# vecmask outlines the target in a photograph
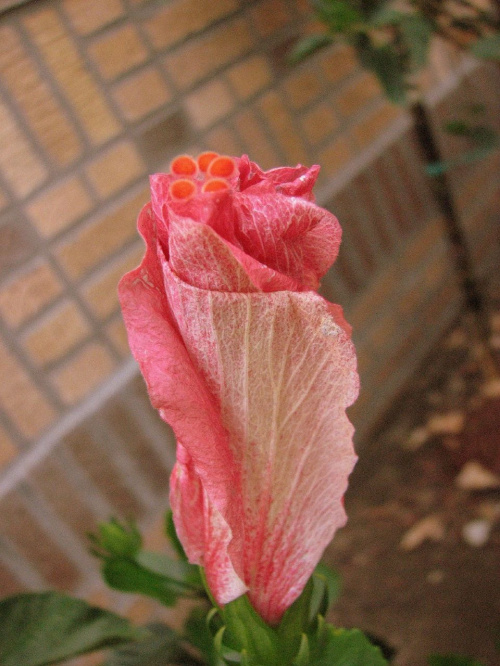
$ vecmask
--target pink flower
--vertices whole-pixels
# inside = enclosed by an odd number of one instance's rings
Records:
[[[346,520],[342,500],[355,459],[352,443],[353,429],[344,412],[358,393],[355,353],[340,306],[330,304],[316,293],[320,279],[337,256],[342,232],[336,218],[313,202],[312,188],[320,167],[279,168],[264,172],[246,158],[219,157],[212,153],[199,156],[198,163],[185,155],[174,160],[170,174],[157,174],[151,177],[152,201],[140,213],[139,229],[148,246],[142,264],[124,277],[118,288],[131,348],[146,380],[151,401],[174,430],[178,441],[177,460],[171,479],[171,502],[177,531],[190,560],[203,566],[211,592],[221,605],[247,592],[252,605],[268,623],[276,623],[302,590],[333,534]]]

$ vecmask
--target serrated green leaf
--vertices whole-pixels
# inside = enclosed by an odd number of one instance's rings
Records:
[[[101,649],[145,638],[148,633],[132,626],[128,620],[108,611],[89,605],[85,601],[73,598],[59,592],[46,592],[35,594],[20,594],[0,601],[0,663],[4,666],[45,666]]]
[[[161,575],[157,574],[142,567],[133,560],[125,558],[112,558],[105,561],[102,567],[102,574],[107,584],[114,589],[124,592],[141,594],[155,599],[166,606],[174,606],[181,591],[178,586],[174,586],[171,580]]]
[[[310,662],[316,666],[372,666],[387,666],[388,662],[384,658],[379,648],[371,644],[361,631],[354,629],[350,630],[342,629],[337,629],[328,624],[324,624],[317,640],[311,652]]]
[[[314,34],[303,38],[293,48],[289,59],[291,63],[296,64],[302,61],[315,53],[319,50],[329,45],[333,42],[331,35],[325,34]]]
[[[171,663],[182,664],[195,663],[192,655],[185,650],[177,633],[164,624],[155,623],[147,626],[150,636],[141,642],[128,645],[113,651],[105,661],[103,666],[164,666]]]
[[[181,542],[178,537],[173,519],[173,514],[170,508],[165,515],[165,531],[166,535],[170,541],[172,546],[181,559],[187,563],[188,559]]]
[[[483,666],[480,662],[471,658],[466,657],[457,655],[432,655],[428,657],[428,662],[429,666]]]
[[[492,35],[486,36],[479,39],[473,44],[470,50],[477,57],[489,60],[500,60],[500,32]]]

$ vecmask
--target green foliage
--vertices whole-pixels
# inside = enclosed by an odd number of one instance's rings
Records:
[[[318,18],[323,21],[331,32],[345,34],[354,31],[358,25],[362,23],[364,19],[362,12],[356,7],[356,3],[345,0],[312,0],[312,5]]]
[[[90,605],[83,601],[57,592],[46,592],[35,594],[21,594],[6,598],[0,602],[0,663],[4,666],[46,666],[87,653],[132,641],[144,639],[147,635],[146,631],[132,627],[129,621],[110,612]]]
[[[471,47],[471,52],[476,56],[483,59],[500,61],[500,33],[485,36],[477,40]]]
[[[333,42],[332,35],[322,33],[320,34],[314,34],[306,37],[299,41],[299,42],[292,51],[290,59],[292,63],[296,63],[300,62],[326,46],[327,46]]]
[[[482,125],[472,125],[463,120],[455,120],[448,122],[445,126],[445,130],[452,135],[468,139],[471,146],[468,150],[464,150],[456,158],[445,161],[428,164],[425,171],[432,176],[437,176],[442,174],[451,169],[464,164],[469,164],[481,160],[485,158],[500,146],[500,138],[496,131],[489,127]]]
[[[142,540],[136,527],[131,523],[123,525],[113,518],[110,522],[98,525],[98,534],[90,537],[93,544],[93,553],[102,559],[102,574],[104,579],[111,588],[124,592],[141,594],[155,599],[166,606],[174,606],[180,596],[191,597],[203,595],[203,587],[197,567],[180,560],[176,561],[165,555],[142,550]],[[181,554],[185,557],[183,549]]]
[[[404,104],[406,100],[407,90],[407,84],[405,78],[405,66],[403,56],[390,44],[375,47],[365,35],[361,35],[355,42],[359,57],[364,67],[372,71],[378,78],[388,99],[397,104]]]
[[[192,655],[186,650],[179,635],[165,624],[155,623],[147,626],[149,637],[138,643],[131,644],[114,650],[104,662],[103,666],[164,666],[171,663],[180,664],[192,664],[196,662]]]
[[[165,533],[169,540],[172,546],[181,560],[187,562],[188,559],[186,555],[183,547],[178,537],[173,519],[173,512],[169,509],[165,515]]]
[[[213,666],[236,663],[251,666],[367,666],[383,666],[387,664],[379,648],[372,644],[361,631],[337,629],[324,622],[324,615],[339,593],[340,586],[339,577],[323,565],[319,565],[300,596],[285,613],[278,627],[270,627],[257,615],[245,595],[221,608],[214,608],[208,615],[207,625],[214,641],[215,653],[209,663]]]

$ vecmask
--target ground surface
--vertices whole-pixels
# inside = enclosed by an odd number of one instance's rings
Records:
[[[327,561],[342,574],[343,591],[331,618],[337,625],[359,627],[381,637],[396,649],[395,666],[426,666],[429,653],[458,653],[477,658],[483,666],[500,666],[500,652],[495,651],[495,642],[500,640],[500,488],[478,489],[478,485],[496,485],[488,475],[500,473],[500,398],[486,398],[465,325],[455,327],[428,361],[408,394],[372,442],[360,451],[360,460],[352,476],[346,502],[349,524],[337,534],[326,555]],[[500,318],[495,314],[496,344],[500,333]],[[500,393],[497,386],[490,383],[490,393]]]

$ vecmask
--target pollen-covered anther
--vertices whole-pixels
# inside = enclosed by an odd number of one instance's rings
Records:
[[[218,153],[211,151],[205,151],[198,156],[197,159],[198,166],[200,171],[204,173],[206,172],[210,164],[215,158],[219,157]]]
[[[198,170],[198,164],[191,156],[187,155],[180,155],[173,159],[170,165],[170,172],[172,175],[184,177],[188,176],[193,177],[197,176]]]
[[[229,178],[236,173],[236,164],[233,158],[226,156],[218,156],[210,162],[207,171],[207,175],[216,178]]]
[[[188,178],[180,178],[171,182],[169,189],[170,196],[175,200],[187,200],[191,198],[196,192],[196,185],[194,181]]]
[[[221,178],[210,178],[203,184],[202,188],[202,192],[208,193],[211,192],[216,192],[226,190],[230,187],[229,183],[225,180]]]

